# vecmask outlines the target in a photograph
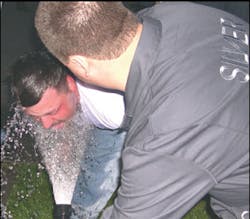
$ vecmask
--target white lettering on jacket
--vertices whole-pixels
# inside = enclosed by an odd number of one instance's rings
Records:
[[[221,33],[224,39],[224,45],[221,51],[221,59],[220,74],[224,80],[230,80],[237,79],[240,83],[245,83],[249,81],[249,38],[242,24],[238,23],[237,24],[228,19],[220,18],[221,28]]]

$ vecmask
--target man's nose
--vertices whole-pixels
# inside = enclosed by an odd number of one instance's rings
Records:
[[[47,116],[42,117],[40,118],[41,120],[41,122],[44,128],[48,129],[49,128],[53,125],[53,119]]]

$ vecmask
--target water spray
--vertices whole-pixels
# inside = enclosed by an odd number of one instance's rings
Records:
[[[90,141],[90,133],[93,127],[92,125],[88,124],[87,120],[81,115],[83,113],[77,112],[70,121],[66,122],[64,128],[57,130],[46,130],[42,128],[40,124],[37,124],[36,131],[36,145],[42,156],[43,161],[49,176],[52,185],[55,203],[54,210],[54,219],[69,219],[73,211],[71,204],[77,179],[81,169],[81,163],[84,157],[85,150]]]
[[[51,130],[45,129],[36,121],[24,113],[20,107],[13,103],[14,116],[6,123],[6,129],[1,131],[1,161],[4,160],[10,159],[13,165],[8,168],[15,168],[13,167],[20,159],[19,152],[25,151],[27,145],[24,146],[20,140],[24,135],[28,134],[35,139],[34,152],[38,152],[41,156],[43,165],[46,169],[53,189],[53,193],[55,202],[54,215],[55,218],[65,219],[70,217],[70,214],[74,211],[71,207],[71,203],[74,192],[77,179],[81,169],[81,163],[85,154],[85,150],[90,141],[90,133],[93,127],[93,126],[89,124],[83,116],[82,112],[78,111],[76,113],[71,120],[65,123],[65,127],[61,130]],[[1,177],[1,186],[5,184],[6,180]],[[1,168],[1,176],[5,176],[4,175]],[[4,216],[6,214],[9,212],[4,212]],[[1,198],[3,192],[1,190]],[[4,210],[2,206],[0,210]]]

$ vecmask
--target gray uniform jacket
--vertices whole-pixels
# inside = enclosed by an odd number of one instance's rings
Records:
[[[103,218],[122,219],[176,219],[181,218],[202,198],[208,193],[212,196],[212,207],[219,216],[227,219],[245,216],[249,208],[249,81],[249,42],[248,37],[249,25],[240,19],[228,13],[202,5],[185,2],[165,2],[139,12],[138,16],[143,24],[143,31],[131,66],[125,93],[126,111],[123,127],[127,131],[127,135],[124,149],[122,153],[122,166],[121,185],[118,191],[118,195],[113,206],[104,212]]]

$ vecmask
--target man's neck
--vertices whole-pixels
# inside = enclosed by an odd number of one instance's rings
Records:
[[[137,29],[137,32],[132,42],[129,46],[127,50],[119,57],[117,61],[117,65],[115,65],[113,74],[119,75],[118,82],[119,90],[124,91],[125,91],[128,78],[130,70],[131,65],[135,54],[136,49],[138,45],[143,27],[140,23]],[[118,74],[117,73],[117,72],[121,72]]]
[[[98,86],[104,87],[109,89],[113,89],[121,91],[125,91],[129,73],[131,64],[133,60],[136,49],[140,38],[143,27],[142,24],[139,24],[136,35],[127,49],[122,55],[115,59],[107,60],[98,60],[90,58],[86,58],[87,61],[89,65],[90,72],[98,72],[93,74],[94,76],[94,84]]]

